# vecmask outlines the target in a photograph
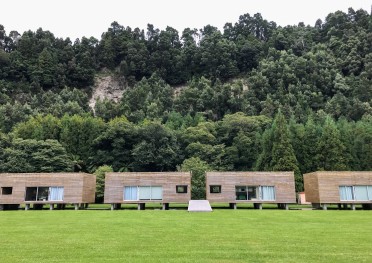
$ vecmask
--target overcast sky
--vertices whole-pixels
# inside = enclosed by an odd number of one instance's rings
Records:
[[[146,29],[149,23],[162,30],[169,26],[178,30],[180,34],[187,27],[199,29],[209,24],[222,30],[225,23],[229,22],[234,23],[238,21],[240,15],[260,13],[264,19],[275,22],[280,26],[296,25],[300,22],[313,26],[318,18],[324,21],[329,13],[339,10],[345,12],[351,7],[355,10],[363,9],[370,13],[372,0],[254,0],[186,0],[182,1],[176,0],[100,0],[22,0],[12,1],[8,0],[1,3],[0,23],[4,26],[7,33],[14,29],[20,33],[29,30],[35,31],[39,28],[52,32],[55,36],[64,38],[69,37],[72,41],[83,36],[100,38],[102,33],[106,31],[112,22],[117,21],[120,25]]]

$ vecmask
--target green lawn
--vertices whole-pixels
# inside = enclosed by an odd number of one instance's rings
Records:
[[[261,210],[247,209],[230,210],[219,208],[210,213],[189,213],[183,209],[166,211],[156,210],[138,211],[134,209],[112,211],[106,210],[106,206],[99,206],[83,211],[64,210],[18,211],[0,211],[0,260],[5,263],[24,262],[138,262],[328,262],[372,262],[372,211],[330,210],[326,211],[316,210],[289,210],[265,209]]]

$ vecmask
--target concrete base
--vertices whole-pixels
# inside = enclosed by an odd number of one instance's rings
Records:
[[[188,210],[190,212],[211,212],[213,211],[208,200],[191,200],[189,201]]]

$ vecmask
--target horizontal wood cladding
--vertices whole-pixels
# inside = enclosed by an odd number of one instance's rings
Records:
[[[319,190],[318,177],[313,174],[304,174],[303,176],[304,180],[304,184],[305,198],[307,202],[316,203],[320,203],[319,194]]]
[[[372,171],[316,171],[318,172],[308,173],[303,175],[304,179],[304,184],[306,199],[308,202],[315,203],[331,204],[332,203],[372,203],[372,201],[340,201],[339,186],[347,186],[368,185],[372,186]]]
[[[131,172],[117,173],[113,172],[105,174],[105,186],[104,203],[145,203],[149,202],[166,203],[187,203],[191,198],[191,174],[188,172],[145,172],[141,173],[137,172]],[[123,200],[125,186],[162,186],[163,192],[163,200],[149,200],[127,201]],[[176,193],[176,185],[187,185],[187,193]]]
[[[12,195],[6,195],[0,194],[0,204],[12,204],[35,203],[95,203],[95,198],[96,176],[84,173],[2,173],[0,176],[0,187],[12,187]],[[25,201],[25,197],[26,187],[64,187],[64,192],[63,201]]]
[[[296,203],[296,199],[294,177],[294,172],[206,172],[206,187],[207,199],[211,202],[247,203]],[[235,186],[275,186],[275,191],[276,199],[273,201],[245,200],[236,200]],[[210,185],[221,185],[221,193],[210,193]]]

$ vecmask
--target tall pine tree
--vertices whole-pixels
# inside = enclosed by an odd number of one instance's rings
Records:
[[[340,133],[335,123],[331,117],[327,115],[323,129],[322,134],[317,144],[317,153],[316,158],[318,170],[332,171],[336,170],[347,170],[347,161],[345,157],[345,150],[346,148],[342,142]]]
[[[312,117],[313,116],[310,116],[307,121],[305,125],[305,131],[303,143],[303,163],[301,163],[301,172],[303,173],[307,173],[316,171],[318,167],[317,168],[316,156],[317,152],[317,148],[316,146],[318,142],[321,132],[321,131],[320,127],[316,125]]]
[[[263,135],[262,148],[263,150],[260,155],[256,166],[256,170],[286,171],[294,171],[295,175],[296,191],[303,191],[303,182],[301,174],[299,169],[298,164],[291,142],[286,120],[282,112],[279,110],[273,122],[271,129],[265,131]]]

